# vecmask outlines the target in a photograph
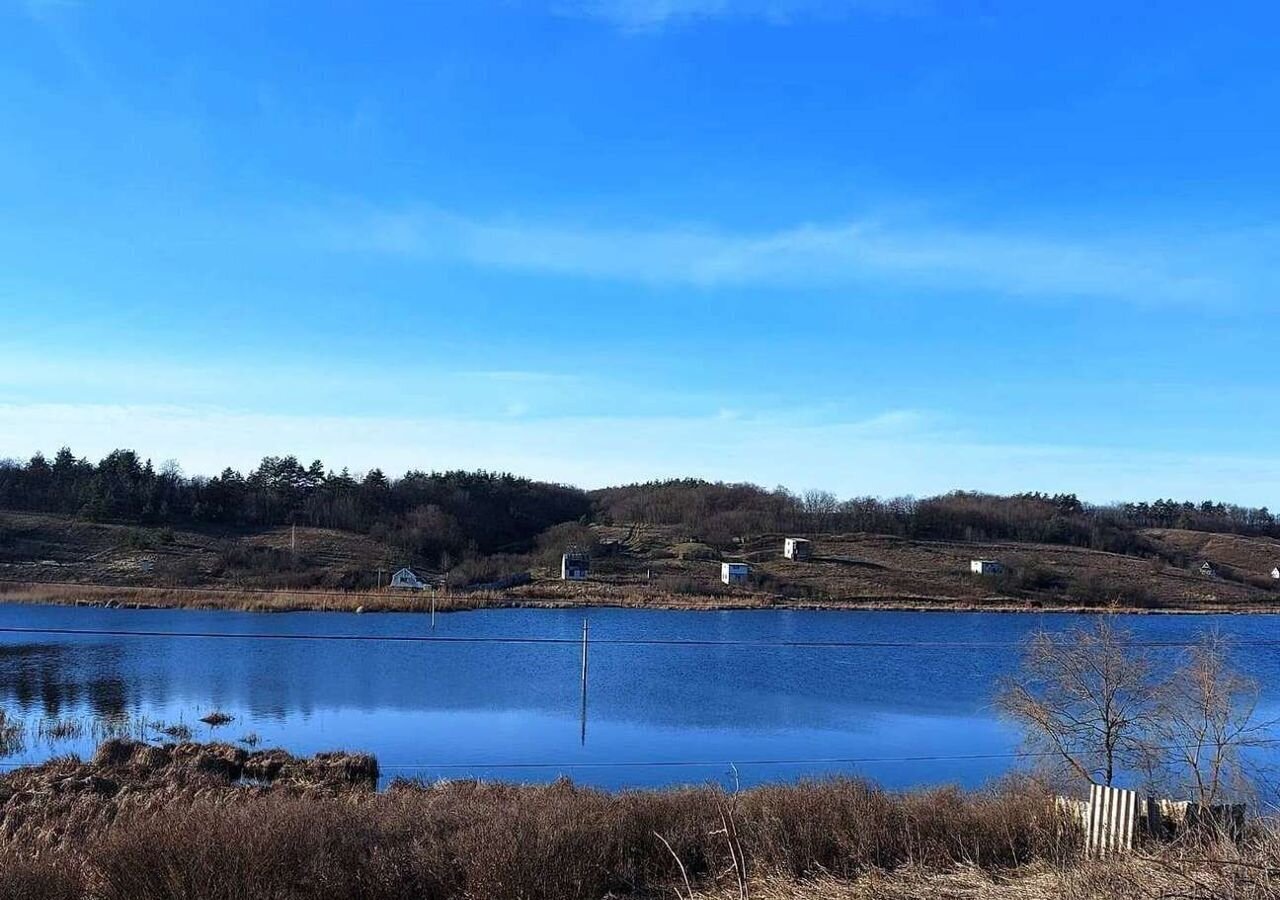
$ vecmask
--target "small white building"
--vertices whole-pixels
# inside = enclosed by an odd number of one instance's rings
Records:
[[[407,566],[396,571],[392,576],[389,587],[396,589],[417,590],[424,590],[428,587],[427,583],[422,580]]]
[[[1276,567],[1271,570],[1271,578],[1274,580],[1280,580],[1280,567]]]
[[[590,569],[589,555],[579,551],[570,550],[562,555],[561,580],[583,580],[587,579]]]
[[[788,559],[795,561],[801,561],[810,559],[812,551],[812,546],[809,540],[801,538],[786,538],[784,541],[784,556]]]
[[[1211,578],[1216,576],[1216,571],[1210,562],[1205,561],[1196,569],[1202,576]]]
[[[986,576],[1003,574],[1005,571],[1005,567],[1000,561],[985,559],[971,560],[970,568],[971,573]]]
[[[750,572],[750,566],[746,563],[724,562],[721,568],[721,581],[726,585],[743,584],[747,582]]]

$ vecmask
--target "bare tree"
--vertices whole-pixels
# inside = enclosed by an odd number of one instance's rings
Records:
[[[1259,696],[1258,682],[1231,669],[1229,659],[1229,642],[1218,633],[1210,633],[1188,651],[1186,661],[1162,687],[1158,713],[1158,731],[1173,768],[1180,771],[1194,803],[1205,809],[1249,793],[1259,769],[1249,758],[1248,750],[1268,744],[1272,722],[1260,721],[1256,715]]]
[[[838,498],[833,493],[824,490],[812,489],[805,492],[803,496],[803,507],[810,520],[813,531],[820,533],[826,532],[830,525],[831,521],[839,506]]]
[[[1075,630],[1065,634],[1036,633],[1027,644],[1020,673],[1003,681],[997,701],[1001,710],[1024,728],[1028,749],[1059,770],[1094,783],[1111,785],[1122,768],[1147,768],[1153,746],[1159,702],[1159,688],[1147,653],[1130,645],[1130,634],[1116,629],[1108,618],[1099,618],[1092,628]]]

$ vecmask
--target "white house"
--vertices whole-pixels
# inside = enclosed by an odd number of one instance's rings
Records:
[[[971,573],[981,575],[996,575],[1003,574],[1005,570],[1004,565],[999,561],[983,559],[971,560]]]
[[[808,560],[811,556],[811,541],[801,538],[786,538],[784,541],[784,556],[788,559],[796,561]]]
[[[1203,577],[1215,577],[1216,573],[1211,563],[1205,560],[1198,568],[1197,570]]]
[[[728,562],[722,563],[721,572],[721,581],[725,584],[743,584],[747,582],[750,571],[749,565],[745,563],[739,563]]]
[[[1272,579],[1276,580],[1280,580],[1280,567],[1276,567],[1271,570],[1271,575]]]
[[[423,590],[427,588],[427,583],[423,581],[407,566],[396,571],[392,576],[389,587],[398,589]]]
[[[590,564],[589,557],[583,552],[571,550],[562,555],[561,580],[585,580],[589,574]]]

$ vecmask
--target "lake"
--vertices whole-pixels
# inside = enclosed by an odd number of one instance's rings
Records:
[[[1035,629],[1064,630],[1092,620],[1063,614],[788,611],[494,610],[441,614],[435,625],[422,614],[252,613],[2,605],[0,628],[187,633],[176,637],[0,632],[0,707],[27,722],[26,746],[3,761],[8,766],[70,752],[89,755],[98,737],[116,728],[151,734],[147,721],[187,725],[196,738],[235,741],[248,734],[300,754],[339,748],[374,752],[386,777],[464,777],[546,782],[560,776],[610,788],[714,781],[747,784],[837,773],[867,776],[893,788],[949,782],[977,786],[1017,765],[1018,736],[990,707],[996,679],[1017,667],[1017,644]],[[1280,616],[1121,616],[1121,625],[1149,642],[1184,642],[1212,627],[1243,641],[1280,640]],[[1264,684],[1264,716],[1280,713],[1280,657],[1274,646],[1239,645],[1236,663]],[[584,616],[590,622],[589,677],[584,723],[581,690],[581,635]],[[92,724],[78,733],[47,736],[49,722],[71,719]],[[215,708],[235,718],[216,729],[197,721]],[[436,641],[388,641],[386,637],[435,637]]]

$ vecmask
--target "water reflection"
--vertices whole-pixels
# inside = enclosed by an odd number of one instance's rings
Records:
[[[1016,737],[989,709],[993,685],[1017,664],[1013,647],[927,647],[928,642],[1016,642],[1036,627],[1067,628],[1079,623],[1075,617],[994,614],[782,612],[699,613],[591,610],[590,688],[583,732],[580,659],[581,611],[502,610],[441,615],[435,633],[444,637],[562,638],[563,644],[428,643],[0,634],[0,705],[25,718],[61,719],[69,716],[185,723],[201,738],[235,739],[252,730],[267,743],[305,752],[342,747],[374,751],[392,774],[473,775],[544,780],[563,772],[605,786],[720,779],[734,761],[744,782],[852,770],[897,785],[954,781],[973,784],[1001,772],[1009,760],[891,762],[887,758],[1005,754],[1016,748]],[[414,615],[254,614],[0,606],[0,627],[342,635],[421,635],[430,633],[428,618]],[[1245,639],[1280,639],[1280,620],[1269,617],[1146,617],[1126,622],[1148,640],[1188,641],[1211,625]],[[900,641],[927,645],[864,648],[610,644],[634,638],[687,641]],[[1238,663],[1266,685],[1265,706],[1273,707],[1277,656],[1270,646],[1241,646]],[[196,720],[214,708],[234,715],[232,724],[213,730]],[[86,735],[55,749],[90,753],[93,737]],[[39,759],[56,748],[28,746],[21,759]]]

